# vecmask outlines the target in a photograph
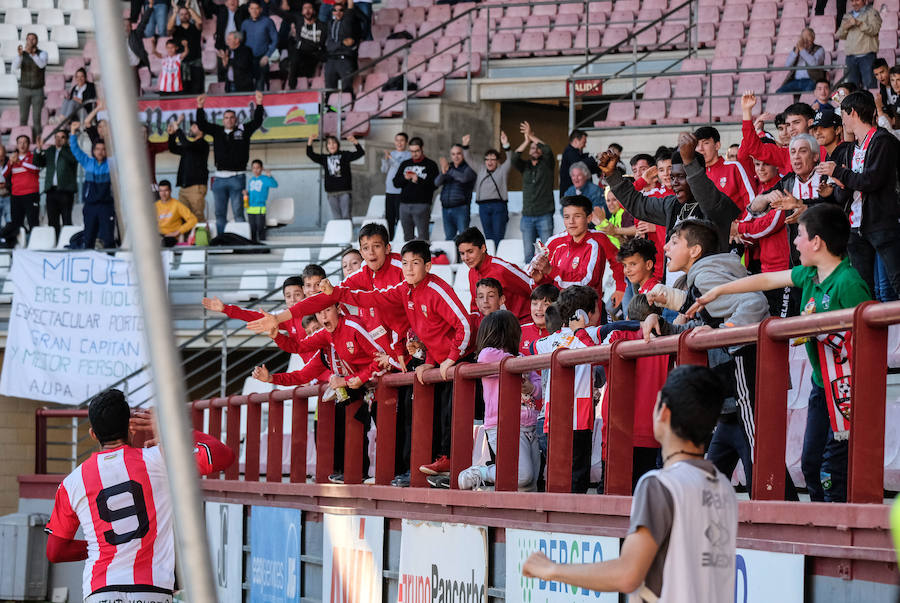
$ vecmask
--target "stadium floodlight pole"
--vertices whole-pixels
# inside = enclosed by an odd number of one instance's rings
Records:
[[[172,330],[171,310],[161,260],[159,236],[153,209],[144,137],[139,133],[133,71],[130,67],[122,29],[121,3],[115,0],[95,0],[93,4],[102,78],[104,84],[111,138],[118,173],[116,187],[131,235],[134,262],[136,270],[157,401],[157,424],[165,451],[169,486],[171,490],[180,575],[187,592],[186,600],[196,603],[214,603],[217,598],[208,546],[200,491],[186,412],[184,378]]]

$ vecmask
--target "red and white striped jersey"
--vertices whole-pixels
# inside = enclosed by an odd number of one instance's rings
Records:
[[[593,386],[593,370],[590,364],[575,365],[574,374],[574,407],[572,429],[577,430],[593,429],[594,419]],[[556,348],[576,349],[599,345],[598,334],[598,327],[588,327],[574,332],[567,326],[562,329],[538,340],[532,344],[533,354],[543,354],[552,353]],[[543,384],[544,408],[545,418],[544,431],[549,434],[550,412],[550,377]]]
[[[65,478],[57,490],[54,507],[46,531],[57,537],[72,541],[79,527],[83,528],[87,544],[88,555],[83,575],[84,598],[99,590],[138,586],[143,590],[172,592],[174,584],[174,540],[172,507],[164,460],[160,447],[140,448],[123,445],[116,448],[97,452]],[[195,456],[199,473],[209,475],[216,463],[213,455],[222,454],[214,448],[223,446],[218,442],[210,444],[201,439],[196,445]]]
[[[158,84],[160,92],[178,92],[182,91],[182,79],[181,75],[182,65],[182,59],[181,55],[176,55],[172,56],[166,56],[162,58]]]

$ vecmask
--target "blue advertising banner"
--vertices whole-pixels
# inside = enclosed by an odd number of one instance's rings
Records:
[[[250,520],[250,550],[251,554],[249,576],[250,585],[249,598],[250,603],[299,603],[300,597],[301,510],[292,509],[252,506]]]

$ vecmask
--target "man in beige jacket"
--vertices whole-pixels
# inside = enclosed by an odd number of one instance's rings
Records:
[[[836,38],[846,40],[845,46],[847,66],[845,80],[867,89],[872,89],[876,87],[876,83],[873,72],[873,66],[879,46],[879,36],[882,20],[878,11],[865,0],[850,0],[851,11],[845,14],[836,33]]]

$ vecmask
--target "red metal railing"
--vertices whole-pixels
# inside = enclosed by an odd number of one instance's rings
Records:
[[[787,393],[790,388],[788,353],[790,338],[851,329],[853,346],[852,415],[849,457],[848,502],[881,503],[883,499],[883,470],[888,325],[900,323],[900,302],[882,303],[868,302],[852,309],[784,319],[769,319],[757,325],[723,329],[691,331],[650,341],[622,341],[609,345],[573,350],[559,349],[550,355],[508,358],[500,363],[459,365],[451,369],[450,378],[454,381],[451,454],[451,488],[456,488],[458,474],[471,463],[473,443],[472,434],[475,400],[475,379],[499,373],[500,383],[496,491],[513,491],[517,488],[518,442],[521,374],[534,370],[551,368],[550,399],[572,399],[575,366],[587,363],[606,365],[609,388],[609,428],[605,486],[607,494],[631,494],[632,444],[636,359],[649,356],[674,354],[677,364],[707,364],[707,349],[751,343],[758,343],[755,417],[757,427],[751,498],[758,500],[783,500],[785,489],[784,465],[787,421]],[[321,400],[322,386],[304,386],[289,390],[195,401],[190,404],[194,426],[201,429],[207,412],[211,435],[221,439],[222,411],[226,413],[226,443],[236,451],[240,443],[241,406],[247,406],[244,480],[260,480],[261,404],[268,404],[266,482],[281,482],[284,469],[282,462],[284,400],[292,399],[292,429],[288,473],[291,483],[305,482],[306,468],[308,398],[319,395],[318,412],[316,482],[325,483],[333,465],[334,404]],[[412,373],[386,375],[378,381],[376,399],[378,403],[375,484],[389,485],[394,473],[398,387],[413,386],[411,467],[431,463],[434,384],[442,380],[436,368],[424,373],[425,384],[416,381]],[[569,493],[571,486],[573,405],[551,404],[546,486],[548,492]],[[349,484],[362,482],[363,426],[353,418],[360,401],[347,408],[344,479]],[[36,473],[46,472],[46,418],[80,411],[38,410]],[[411,486],[428,486],[423,474],[412,470]],[[237,463],[225,471],[225,480],[240,479]]]

